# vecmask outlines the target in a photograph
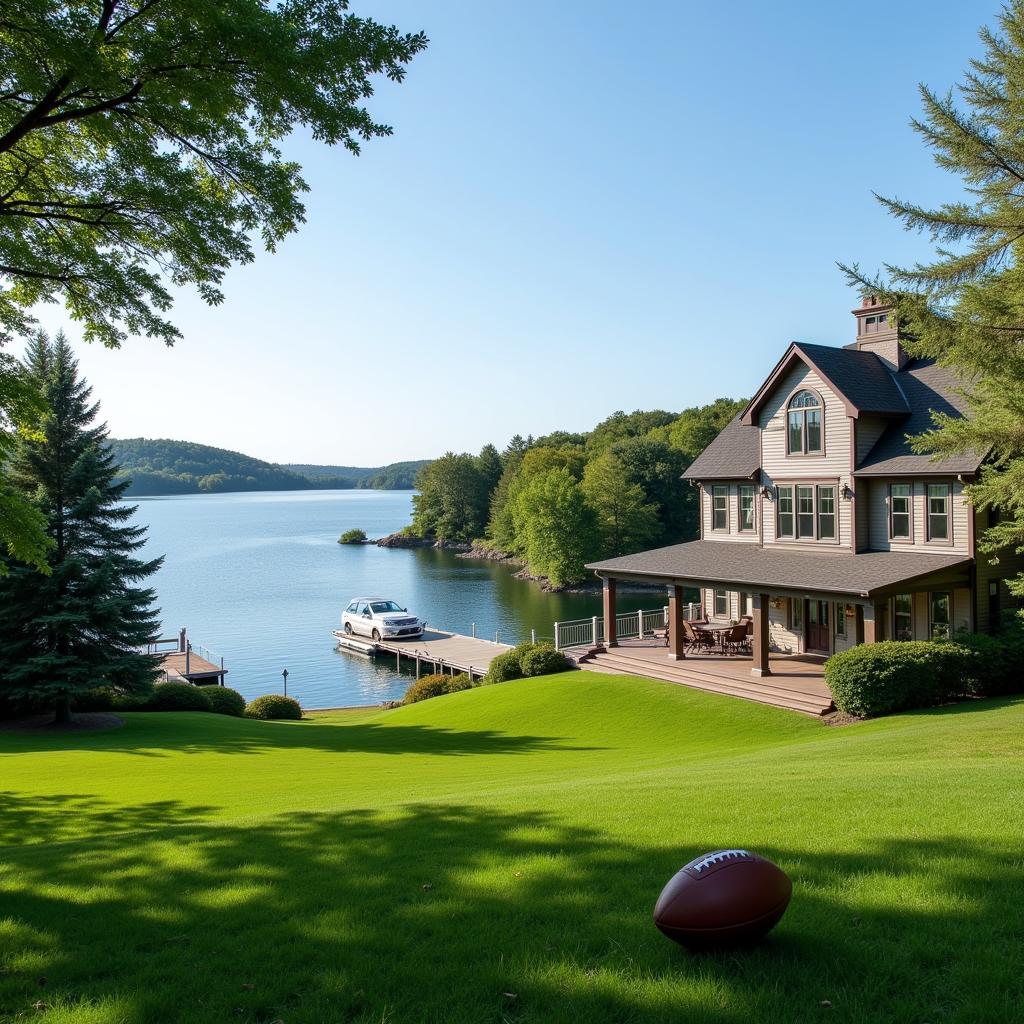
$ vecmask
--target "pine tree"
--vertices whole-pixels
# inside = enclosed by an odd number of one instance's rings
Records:
[[[20,440],[10,466],[10,483],[33,502],[45,519],[52,546],[48,554],[49,576],[7,557],[7,574],[0,579],[0,695],[15,704],[53,705],[57,722],[68,721],[74,696],[101,686],[128,693],[145,692],[155,679],[155,663],[139,649],[155,637],[158,616],[152,605],[156,592],[139,585],[159,567],[161,559],[145,561],[136,556],[145,541],[145,529],[131,523],[135,509],[120,502],[129,482],[118,480],[105,424],[96,423],[98,404],[91,401],[91,388],[79,376],[77,363],[66,339],[60,333],[52,343],[41,331],[32,339],[25,358],[26,372],[50,407],[38,437]]]
[[[1013,0],[1002,8],[998,31],[982,28],[983,56],[972,62],[959,89],[959,104],[952,92],[942,96],[922,85],[924,116],[911,123],[932,151],[937,165],[962,177],[967,197],[932,210],[901,199],[879,197],[883,205],[909,229],[927,233],[936,245],[936,259],[910,268],[887,266],[884,278],[868,278],[856,266],[843,268],[854,283],[895,305],[898,321],[913,353],[935,357],[958,374],[971,406],[967,419],[935,415],[933,428],[915,440],[916,450],[942,455],[969,452],[988,457],[978,481],[965,490],[976,508],[996,510],[998,522],[979,538],[979,547],[996,557],[1010,549],[1024,554],[1024,102],[1024,0]],[[1013,592],[1024,597],[1024,574],[1006,582]]]

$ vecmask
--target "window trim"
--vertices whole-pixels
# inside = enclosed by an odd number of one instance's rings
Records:
[[[948,621],[944,624],[946,628],[946,635],[941,639],[951,639],[953,634],[953,617],[954,613],[953,604],[953,591],[937,591],[935,592],[928,592],[928,623],[929,639],[932,640],[938,639],[935,635],[934,629],[935,623],[933,619],[933,602],[935,597],[945,597],[947,602],[947,609]]]
[[[892,636],[894,640],[899,640],[898,631],[897,616],[902,613],[897,613],[897,600],[901,597],[908,597],[910,602],[909,614],[910,632],[910,640],[913,640],[915,636],[915,625],[914,592],[907,592],[900,594],[894,594],[891,601],[892,613]]]
[[[822,458],[826,456],[826,413],[825,403],[819,391],[805,384],[800,384],[790,395],[787,399],[784,408],[785,451],[787,457],[800,458]],[[807,411],[816,407],[799,407],[795,410],[791,408],[793,400],[802,392],[808,392],[816,398],[818,403],[817,409],[820,415],[820,449],[815,451],[807,451]],[[790,444],[790,412],[802,412],[801,442],[802,450],[798,451],[792,450]]]
[[[713,484],[711,488],[711,526],[712,532],[723,533],[730,533],[730,496],[731,487],[727,484]],[[724,509],[725,521],[725,526],[716,526],[716,511],[715,501],[719,491],[724,491],[725,497],[725,505]]]
[[[788,607],[788,616],[787,627],[791,632],[800,634],[802,636],[804,632],[805,606],[805,598],[790,597]],[[797,621],[797,616],[794,616],[794,608],[800,607],[799,624]]]
[[[952,482],[947,481],[925,481],[925,530],[926,542],[930,545],[950,547],[954,545],[952,508],[953,490]],[[937,486],[946,487],[946,509],[945,514],[947,537],[932,538],[930,502],[931,498],[930,489]]]
[[[743,533],[754,533],[757,529],[757,487],[753,484],[741,484],[737,486],[738,508],[738,532]],[[751,523],[749,527],[744,527],[743,508],[743,499],[745,491],[749,491],[751,508]]]
[[[835,602],[833,632],[835,637],[847,638],[846,613],[846,604],[843,602]]]
[[[731,603],[728,589],[722,588],[712,588],[712,594],[714,615],[717,617],[722,617],[729,618],[731,610]],[[725,605],[725,612],[718,612],[718,600],[720,594],[724,595]]]
[[[887,486],[887,507],[888,539],[890,543],[913,545],[915,541],[914,506],[914,481],[890,481]],[[910,491],[907,497],[908,503],[909,533],[908,537],[895,537],[893,529],[893,499],[892,490],[893,486],[908,486]]]
[[[842,546],[840,507],[840,482],[838,478],[813,478],[809,479],[791,479],[775,484],[776,498],[775,526],[776,530],[775,541],[802,545],[815,544],[831,546]],[[801,536],[799,525],[799,506],[798,491],[799,487],[810,487],[813,492],[813,534]],[[820,491],[824,487],[832,490],[834,533],[832,537],[822,538],[820,534]],[[782,501],[782,490],[791,490],[790,499],[792,503],[793,532],[788,534],[781,533]]]

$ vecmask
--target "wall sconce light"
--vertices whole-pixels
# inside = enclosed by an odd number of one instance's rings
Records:
[[[854,493],[848,484],[844,484],[841,493],[842,499],[849,501],[854,497]]]
[[[761,492],[762,497],[766,498],[767,500],[772,501],[774,497],[774,492],[772,488],[766,485],[762,487]]]

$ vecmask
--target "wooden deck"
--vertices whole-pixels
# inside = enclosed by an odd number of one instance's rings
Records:
[[[158,662],[160,670],[166,673],[168,680],[188,682],[205,681],[203,682],[219,681],[217,680],[228,671],[191,651],[188,657],[188,669],[186,673],[186,654],[182,652],[171,652],[159,656]]]
[[[360,637],[340,635],[340,631],[333,631],[339,647],[378,657],[394,656],[397,668],[403,658],[414,660],[417,665],[417,676],[424,667],[431,672],[465,672],[477,678],[484,675],[495,657],[512,649],[511,645],[438,630],[426,630],[421,637],[406,639],[384,639],[376,641]]]
[[[622,640],[617,647],[609,649],[567,651],[584,670],[655,678],[711,692],[720,693],[818,716],[833,710],[831,696],[824,679],[824,664],[822,659],[798,655],[770,655],[771,676],[757,677],[751,674],[752,659],[748,656],[697,653],[681,661],[670,660],[663,640]]]

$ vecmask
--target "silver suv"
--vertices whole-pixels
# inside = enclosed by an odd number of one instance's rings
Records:
[[[341,619],[343,631],[348,635],[365,635],[375,640],[419,637],[423,634],[424,623],[393,601],[380,598],[353,599],[342,613]]]

